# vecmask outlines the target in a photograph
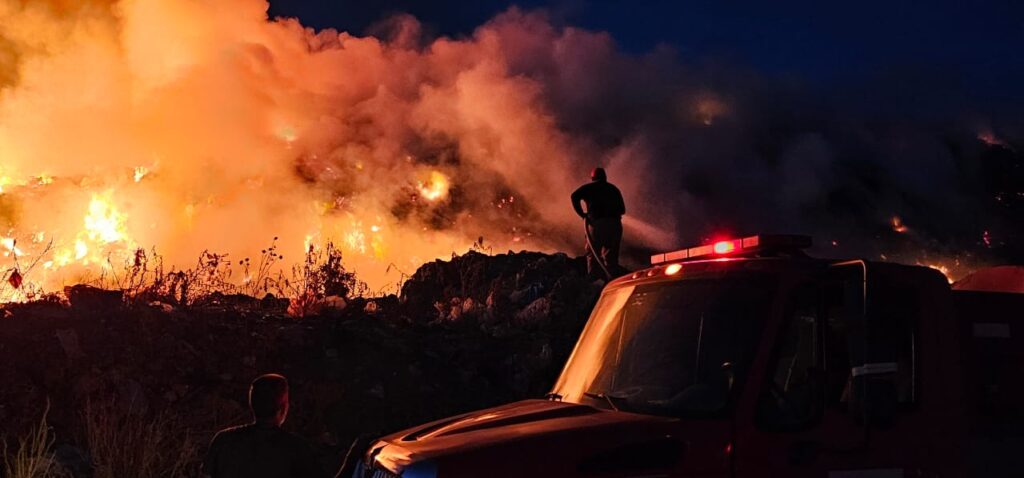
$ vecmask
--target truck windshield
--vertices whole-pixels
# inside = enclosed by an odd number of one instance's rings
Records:
[[[732,390],[741,386],[749,368],[765,318],[770,314],[775,286],[767,277],[717,277],[623,287],[606,292],[596,306],[578,344],[557,383],[554,390],[563,400],[623,411],[676,417],[721,415],[725,410]]]

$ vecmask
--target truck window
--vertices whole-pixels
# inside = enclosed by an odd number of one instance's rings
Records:
[[[852,380],[850,356],[851,351],[862,347],[861,334],[851,332],[852,329],[858,329],[862,312],[862,290],[859,284],[827,284],[825,288],[824,309],[826,320],[824,339],[825,390],[824,395],[825,405],[831,409],[842,412],[848,411]]]
[[[885,282],[884,278],[874,283],[869,283],[868,294],[868,306],[865,357],[864,364],[880,364],[875,368],[881,372],[871,374],[873,381],[884,383],[895,394],[896,402],[904,408],[910,408],[917,400],[916,327],[920,309],[920,297],[917,287]],[[888,369],[881,365],[888,364]]]
[[[916,364],[916,326],[920,310],[920,296],[916,287],[886,282],[884,277],[869,281],[866,314],[862,302],[862,291],[857,281],[839,280],[797,288],[790,297],[782,332],[777,341],[766,381],[760,393],[756,417],[759,426],[765,430],[784,431],[804,429],[814,424],[825,407],[840,412],[858,415],[864,411],[856,409],[852,394],[862,394],[869,381],[876,393],[889,394],[901,409],[911,408],[918,400]]]
[[[764,320],[771,309],[775,287],[772,281],[761,277],[695,278],[673,282],[641,285],[632,289],[607,291],[597,306],[554,390],[563,400],[623,411],[669,416],[717,416],[725,411],[733,391],[741,387],[754,353]]]
[[[820,288],[809,285],[795,290],[789,301],[784,327],[777,341],[772,361],[768,369],[768,375],[760,396],[756,417],[760,427],[770,430],[793,430],[805,427],[815,420],[820,409],[821,356],[822,342],[819,331]]]

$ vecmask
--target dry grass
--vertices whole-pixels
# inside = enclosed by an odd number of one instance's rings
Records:
[[[99,407],[89,404],[85,413],[85,425],[86,443],[92,457],[94,467],[93,478],[168,478],[191,476],[198,461],[198,449],[192,436],[186,431],[179,428],[165,415],[150,417],[127,410],[119,410],[112,406]]]
[[[12,452],[5,438],[2,443],[3,465],[3,478],[60,478],[68,476],[63,469],[54,459],[52,451],[54,440],[46,420],[49,409],[49,403],[40,421],[26,436],[19,439],[17,446]]]
[[[248,257],[233,262],[227,254],[203,251],[192,268],[165,267],[164,259],[156,250],[136,249],[126,258],[108,256],[106,265],[96,278],[81,277],[80,283],[102,289],[122,291],[127,304],[161,302],[181,307],[200,307],[216,301],[219,296],[240,295],[258,298],[268,294],[293,300],[299,316],[313,315],[323,305],[326,298],[333,296],[344,298],[373,295],[371,290],[343,265],[341,249],[330,242],[321,247],[310,246],[301,262],[283,270],[281,266],[284,257],[279,251],[276,236],[268,247],[262,250],[255,260]],[[44,299],[52,295],[59,300],[63,298],[43,290],[32,274],[42,259],[50,250],[50,246],[22,267],[17,256],[13,256],[13,267],[0,270],[0,302]],[[481,237],[474,250],[483,250]],[[408,276],[403,274],[396,289]]]

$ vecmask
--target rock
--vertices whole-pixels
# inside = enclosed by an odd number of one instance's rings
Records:
[[[175,311],[175,307],[172,305],[165,302],[159,301],[152,301],[148,303],[149,306],[161,311],[164,313],[171,313]]]
[[[260,301],[260,307],[264,309],[273,310],[284,310],[288,308],[290,301],[286,298],[278,298],[268,292]]]
[[[515,315],[515,321],[517,325],[524,326],[537,326],[545,324],[549,320],[551,311],[551,303],[549,299],[542,297],[530,303],[530,304]]]
[[[107,312],[121,308],[123,301],[123,292],[115,290],[107,290],[87,285],[79,285],[69,286],[64,288],[64,292],[73,310],[82,313],[91,313]]]
[[[324,308],[333,310],[338,311],[345,309],[347,305],[346,300],[342,297],[335,295],[328,295],[324,300]]]
[[[461,304],[462,314],[468,314],[472,313],[476,311],[480,308],[479,304],[470,297],[465,299]]]

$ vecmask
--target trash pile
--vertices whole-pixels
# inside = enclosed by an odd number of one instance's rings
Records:
[[[405,282],[399,295],[379,298],[337,297],[317,307],[315,314],[298,319],[289,314],[289,301],[271,296],[260,298],[213,294],[197,308],[159,302],[127,303],[118,292],[83,286],[68,287],[63,297],[4,306],[0,314],[0,421],[11,443],[38,423],[48,404],[47,420],[55,436],[58,462],[77,476],[88,476],[93,461],[83,430],[87,409],[163,422],[195,443],[195,463],[215,430],[247,420],[246,393],[251,378],[270,371],[286,374],[291,384],[292,412],[285,427],[313,442],[322,453],[326,467],[338,465],[348,444],[359,435],[379,435],[429,420],[520,399],[544,396],[574,345],[602,285],[587,278],[583,259],[529,252],[491,255],[473,252],[424,265]]]

